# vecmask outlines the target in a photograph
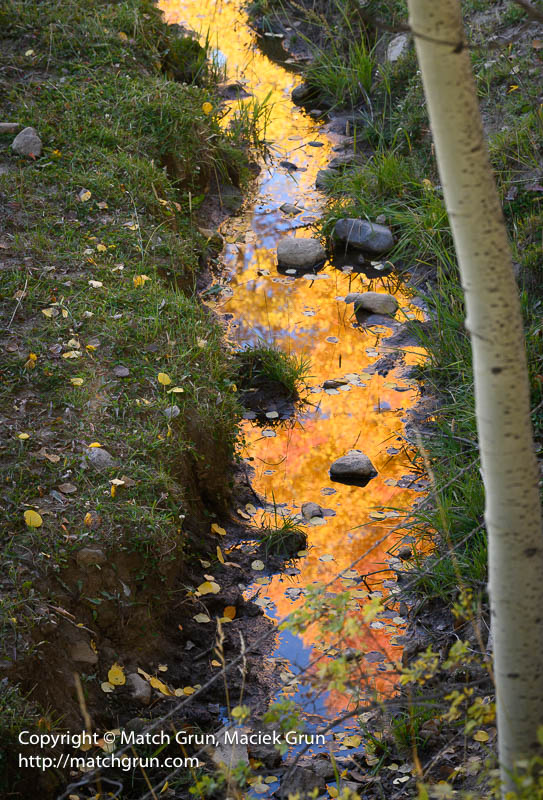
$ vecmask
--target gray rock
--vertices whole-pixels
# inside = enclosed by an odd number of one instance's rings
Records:
[[[20,131],[21,127],[20,123],[0,122],[0,134],[16,134]]]
[[[305,104],[311,100],[315,98],[315,91],[305,83],[301,83],[293,89],[291,95],[291,99],[294,104],[300,106]]]
[[[280,266],[302,269],[312,268],[326,260],[326,251],[320,242],[315,239],[289,237],[281,240],[277,247],[277,258]]]
[[[375,314],[394,315],[398,308],[398,303],[395,297],[388,293],[368,292],[362,293],[351,293],[345,297],[346,304],[354,303],[355,313],[360,310]]]
[[[350,452],[336,460],[330,467],[330,476],[332,480],[337,482],[364,486],[373,478],[378,474],[369,458],[359,450],[351,450]]]
[[[336,222],[333,233],[334,238],[346,245],[376,255],[386,252],[391,249],[394,244],[394,239],[392,233],[388,227],[367,221],[347,218],[343,218]]]
[[[142,676],[137,673],[131,673],[127,675],[127,683],[132,699],[146,706],[150,704],[152,693],[152,689],[150,685]]]
[[[104,552],[97,548],[85,547],[77,552],[76,557],[77,564],[82,567],[102,564],[106,562],[107,558]]]
[[[130,373],[130,370],[126,367],[122,365],[116,365],[113,370],[113,374],[117,377],[121,378],[128,377]]]
[[[288,770],[285,776],[288,779],[281,782],[280,797],[286,798],[292,795],[299,795],[302,800],[306,798],[312,793],[314,789],[317,789],[316,797],[325,791],[326,787],[325,779],[311,768],[298,765],[291,770]]]
[[[94,447],[92,448],[87,448],[86,455],[87,462],[96,470],[100,471],[108,469],[116,465],[116,462],[109,452],[103,448]]]
[[[308,521],[314,517],[323,517],[323,509],[317,503],[311,502],[307,502],[303,504],[301,509],[303,517]]]
[[[349,381],[342,379],[329,379],[323,382],[323,389],[336,389],[342,386],[348,385]]]
[[[42,142],[36,130],[31,127],[25,127],[14,139],[11,146],[12,150],[18,155],[30,157],[39,157],[42,152]]]
[[[315,183],[316,188],[320,190],[324,190],[328,187],[330,182],[336,178],[337,178],[339,174],[337,170],[333,169],[322,169],[317,172]]]
[[[393,38],[388,45],[386,53],[386,60],[390,63],[395,63],[407,54],[410,47],[410,38],[408,34],[402,33]]]
[[[169,422],[174,419],[180,415],[180,408],[176,405],[172,405],[163,411],[164,415]]]
[[[233,769],[240,762],[248,764],[249,760],[247,745],[241,743],[239,740],[250,733],[250,729],[245,727],[239,727],[235,729],[238,735],[236,740],[232,742],[226,740],[225,735],[226,728],[221,729],[215,734],[216,744],[211,751],[210,755],[214,763],[218,766],[225,764],[228,771]],[[230,728],[229,730],[231,739],[234,730]]]
[[[94,652],[89,643],[83,639],[73,644],[70,650],[70,655],[73,660],[79,662],[94,665],[98,662],[98,654]]]
[[[286,214],[291,215],[300,214],[303,209],[289,203],[284,203],[280,208],[281,211]]]
[[[342,169],[349,166],[354,164],[361,163],[361,159],[359,155],[358,155],[353,152],[348,152],[336,156],[329,162],[328,167],[330,169]]]

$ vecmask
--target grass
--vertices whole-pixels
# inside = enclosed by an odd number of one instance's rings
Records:
[[[38,708],[49,692],[63,710],[75,701],[70,694],[54,694],[73,666],[65,651],[59,619],[51,609],[61,607],[101,637],[105,629],[120,654],[126,637],[152,648],[169,598],[190,554],[207,552],[210,515],[225,507],[231,487],[230,474],[240,415],[231,363],[224,349],[221,329],[199,301],[196,291],[197,272],[209,256],[206,238],[199,234],[197,212],[216,185],[232,183],[241,188],[248,178],[247,146],[258,141],[251,116],[226,132],[220,125],[221,109],[214,89],[216,73],[206,58],[206,46],[172,33],[153,3],[142,0],[67,2],[8,0],[0,8],[2,66],[0,90],[5,117],[36,128],[43,142],[43,155],[34,160],[15,157],[10,151],[11,135],[0,138],[2,226],[0,237],[4,266],[0,301],[4,324],[0,408],[5,419],[1,441],[3,502],[6,519],[1,538],[5,575],[0,623],[2,669],[11,677],[1,688],[0,738],[11,742],[19,724],[27,724],[25,692],[33,685],[32,703]],[[78,567],[76,551],[89,546],[103,550],[108,561],[101,571]],[[98,443],[115,459],[111,467],[97,473],[85,458],[91,443]],[[81,674],[93,703],[101,704],[96,668],[88,666]],[[23,513],[31,508],[41,515],[40,527],[26,526]],[[11,790],[17,782],[6,763]],[[32,662],[42,664],[38,680]]]
[[[283,517],[275,513],[274,524],[262,528],[261,535],[261,542],[265,550],[266,556],[273,555],[290,558],[295,556],[299,551],[304,549],[307,545],[307,535],[304,529],[299,525],[297,521],[289,517]]]
[[[301,356],[286,353],[279,348],[262,343],[252,347],[248,347],[236,353],[236,373],[240,391],[246,392],[252,389],[267,389],[271,392],[278,389],[286,399],[295,400],[299,398],[301,389],[308,375],[310,367],[308,360]]]

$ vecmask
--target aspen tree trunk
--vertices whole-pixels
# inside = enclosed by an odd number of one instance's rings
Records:
[[[408,0],[411,30],[414,34],[446,205],[452,229],[466,302],[466,327],[470,334],[473,356],[477,427],[486,500],[485,518],[489,541],[489,581],[497,703],[499,754],[504,791],[514,790],[510,775],[517,761],[542,751],[536,737],[538,726],[543,724],[543,534],[538,482],[538,467],[534,452],[530,414],[529,384],[520,306],[504,219],[487,152],[470,59],[464,33],[459,0]]]

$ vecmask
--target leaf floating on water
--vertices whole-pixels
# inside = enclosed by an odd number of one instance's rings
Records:
[[[276,432],[270,429],[266,429],[264,430],[263,430],[261,435],[266,438],[272,438],[276,436]]]
[[[369,517],[374,520],[382,520],[386,518],[386,514],[384,512],[380,511],[373,511],[369,513]]]
[[[252,562],[251,567],[252,569],[256,571],[260,571],[264,569],[265,565],[264,564],[261,560],[256,560]]]
[[[325,554],[319,557],[319,561],[326,562],[330,562],[334,560],[334,557],[330,554]]]
[[[126,678],[123,667],[118,664],[119,663],[114,663],[111,667],[108,672],[108,679],[109,683],[115,686],[120,686],[126,684]]]
[[[256,508],[253,504],[247,503],[245,507],[246,511],[251,515],[253,515],[257,513],[257,509]]]
[[[248,520],[250,519],[250,515],[248,515],[245,511],[240,508],[239,508],[237,509],[236,510],[237,514],[242,518],[246,520]]]
[[[339,343],[339,339],[338,338],[333,336],[330,336],[326,338],[325,341],[329,343]]]
[[[25,522],[28,527],[35,528],[40,527],[43,523],[42,517],[35,511],[30,509],[24,512],[24,518]]]

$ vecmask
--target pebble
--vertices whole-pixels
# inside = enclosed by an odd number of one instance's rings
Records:
[[[42,152],[42,142],[36,130],[32,127],[25,127],[14,139],[11,146],[13,152],[19,155],[34,158],[38,158]]]

